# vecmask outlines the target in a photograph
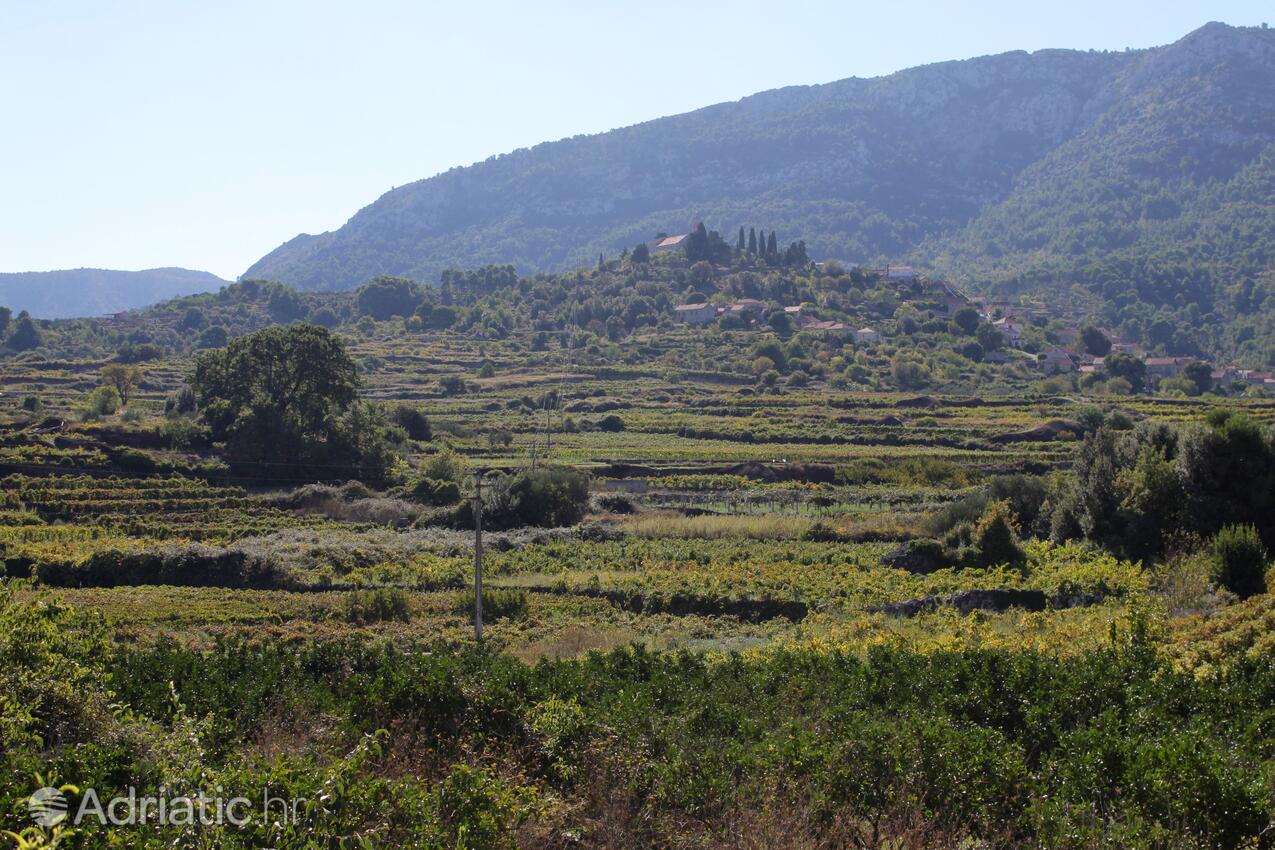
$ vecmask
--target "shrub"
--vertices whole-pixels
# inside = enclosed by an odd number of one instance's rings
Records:
[[[244,588],[277,588],[287,585],[287,574],[274,559],[258,557],[239,550],[194,545],[136,552],[108,549],[96,551],[81,564],[58,561],[37,564],[35,575],[40,582],[52,586],[81,587],[105,587],[160,584],[179,586],[210,586]]]
[[[208,432],[202,425],[193,419],[178,417],[164,420],[160,432],[173,449],[186,449],[207,443]]]
[[[617,514],[632,514],[637,512],[633,503],[627,496],[616,494],[602,495],[598,500],[598,506],[602,510]]]
[[[91,392],[87,397],[85,411],[97,416],[112,415],[117,411],[121,404],[121,399],[119,393],[113,386],[100,386]]]
[[[152,343],[134,344],[130,343],[125,345],[118,350],[115,360],[120,363],[130,364],[159,359],[165,355],[162,347]]]
[[[526,591],[517,589],[483,588],[483,613],[484,621],[493,621],[499,619],[524,619],[528,612],[528,597]],[[458,613],[471,615],[475,607],[475,591],[471,588],[461,593],[455,609]]]
[[[1268,553],[1255,527],[1251,525],[1229,525],[1222,528],[1213,539],[1212,552],[1212,577],[1217,584],[1242,597],[1246,597],[1266,591],[1265,571],[1269,562]]]
[[[412,501],[436,507],[451,505],[461,501],[461,492],[457,483],[453,481],[443,481],[422,477],[405,490],[404,496]]]
[[[390,421],[402,428],[412,440],[427,441],[432,440],[432,431],[428,419],[422,411],[410,405],[401,404],[394,407],[390,412]]]
[[[524,526],[559,527],[575,525],[583,518],[589,502],[589,475],[566,467],[549,467],[531,470],[523,470],[516,475],[497,478],[492,482],[491,497],[484,510],[484,523],[496,529]]]
[[[273,503],[276,507],[312,514],[319,514],[334,520],[385,525],[404,526],[417,518],[422,511],[418,506],[409,502],[376,494],[360,482],[351,481],[339,487],[322,484],[313,484],[304,486],[274,498]]]
[[[616,415],[612,414],[603,417],[597,422],[596,426],[597,430],[605,432],[619,432],[625,430],[625,424],[622,418]]]
[[[442,377],[439,381],[440,388],[445,394],[452,395],[459,395],[465,393],[467,388],[464,378],[454,375]]]
[[[387,320],[394,316],[411,316],[422,302],[423,294],[420,284],[408,279],[391,276],[380,276],[359,287],[355,295],[356,308],[361,315],[366,315],[382,321]]]
[[[180,390],[166,397],[164,411],[166,416],[174,417],[192,414],[197,411],[197,402],[193,389],[188,385],[184,385]]]
[[[988,501],[1007,501],[1014,515],[1027,531],[1043,536],[1048,533],[1047,517],[1043,517],[1045,521],[1042,525],[1042,515],[1050,496],[1049,480],[1041,476],[1023,475],[999,475],[990,480],[988,488]]]
[[[421,468],[421,474],[425,478],[441,482],[454,482],[459,483],[465,472],[464,461],[449,448],[444,448],[429,457]]]
[[[379,588],[374,590],[363,590],[353,591],[347,594],[344,603],[344,614],[347,621],[360,624],[394,620],[405,622],[410,621],[410,601],[407,593],[400,589],[388,588]]]
[[[816,521],[800,533],[799,539],[809,542],[837,542],[842,538],[832,527],[821,521]]]
[[[156,472],[159,465],[153,456],[142,450],[124,447],[114,451],[112,459],[115,465],[127,471],[142,474],[148,474]]]
[[[989,566],[1003,564],[1019,566],[1025,563],[1026,557],[1017,540],[1017,522],[1008,500],[993,501],[972,529],[972,543],[979,551],[983,565]]]
[[[483,769],[457,764],[438,788],[438,808],[447,831],[447,846],[471,848],[475,850],[493,850],[515,846],[513,838],[515,829],[533,817],[537,809],[537,795],[534,787],[509,786]]]

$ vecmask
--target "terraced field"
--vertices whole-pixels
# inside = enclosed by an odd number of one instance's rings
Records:
[[[6,363],[0,398],[0,618],[38,646],[82,645],[86,668],[64,674],[129,706],[125,727],[148,743],[106,750],[96,737],[62,747],[58,772],[109,784],[118,771],[154,772],[152,730],[162,727],[209,781],[304,788],[344,770],[376,805],[366,812],[315,815],[377,826],[405,847],[421,824],[465,824],[491,838],[473,846],[652,846],[675,834],[681,847],[778,846],[788,833],[814,836],[808,846],[916,846],[1019,846],[1026,835],[1046,846],[1096,847],[1113,834],[1199,837],[1167,846],[1234,846],[1259,831],[1267,808],[1269,593],[1241,602],[1212,579],[1201,539],[1181,535],[1161,557],[1138,559],[1057,522],[1078,462],[1105,438],[1226,427],[1219,407],[1260,428],[1275,424],[1275,405],[1266,400],[1058,394],[1016,377],[973,398],[962,380],[921,393],[848,391],[825,383],[774,385],[716,367],[710,349],[681,328],[593,351],[448,333],[394,333],[385,322],[348,335],[367,397],[399,425],[390,478],[375,491],[334,468],[305,485],[284,464],[245,470],[204,432],[196,411],[180,409],[190,358],[148,363],[133,401],[115,414],[83,415],[104,361],[20,359]],[[566,528],[505,524],[484,532],[484,638],[474,640],[474,534],[467,506],[475,470],[486,470],[488,508],[504,497],[498,483],[547,467],[588,472],[587,503]],[[1117,515],[1156,477],[1112,476]],[[762,846],[734,840],[750,817],[768,823]],[[1089,773],[1095,752],[1119,773],[1115,791]],[[269,831],[233,840],[308,846]],[[6,680],[16,689],[41,680],[37,671]],[[57,648],[35,663],[62,671]],[[750,343],[724,335],[736,358]],[[644,838],[614,844],[614,829]],[[995,548],[998,509],[1008,518]]]
[[[549,535],[490,535],[486,568],[489,584],[530,591],[529,627],[493,638],[520,653],[551,646],[544,634],[570,630],[575,650],[613,645],[619,632],[661,645],[727,648],[804,634],[798,611],[839,635],[883,620],[868,607],[971,589],[1070,589],[1106,600],[1088,612],[1067,611],[1069,629],[1091,619],[1097,636],[1136,605],[1155,607],[1148,570],[1073,546],[1034,545],[1024,568],[957,568],[919,576],[880,563],[898,543],[923,534],[935,513],[979,491],[988,476],[1067,469],[1089,417],[1111,413],[1111,402],[1077,397],[971,397],[843,392],[826,387],[764,389],[725,375],[672,368],[591,363],[586,353],[532,352],[518,342],[483,343],[458,335],[423,333],[353,340],[370,399],[417,405],[429,418],[435,439],[407,444],[404,462],[416,467],[446,447],[474,467],[513,468],[532,463],[571,464],[594,473],[595,512],[582,527]],[[110,564],[146,551],[187,563],[188,582],[178,566],[157,566],[120,581],[128,584],[161,574],[166,582],[200,584],[218,581],[207,564],[228,552],[237,560],[224,581],[239,588],[251,582],[281,590],[239,590],[287,610],[287,593],[381,585],[456,595],[472,578],[472,541],[466,533],[418,528],[421,515],[400,503],[388,517],[285,505],[267,483],[238,481],[207,447],[184,445],[168,420],[144,416],[131,422],[73,423],[68,404],[93,384],[93,364],[28,361],[12,364],[4,388],[11,423],[0,441],[0,471],[6,472],[0,530],[9,572],[66,586],[107,581]],[[1117,405],[1132,420],[1196,421],[1208,411],[1204,402],[1132,397]],[[176,360],[148,370],[133,411],[156,410],[162,398],[178,388],[190,363]],[[459,638],[465,632],[466,614],[446,605],[411,628]],[[1275,420],[1275,407],[1260,400],[1233,402],[1264,422]],[[31,391],[42,392],[43,416],[23,415],[16,402]],[[576,611],[608,611],[625,625],[599,625]],[[465,378],[465,392],[448,394],[439,384],[447,375]],[[952,632],[952,621],[940,617],[917,620]],[[108,605],[109,591],[94,591],[94,604]],[[229,619],[252,632],[260,621]],[[1051,622],[1064,612],[1035,615]],[[484,362],[491,377],[475,377]]]

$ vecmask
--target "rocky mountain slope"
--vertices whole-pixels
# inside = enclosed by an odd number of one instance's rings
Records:
[[[938,269],[1003,274],[1057,259],[1069,262],[1092,248],[1137,243],[1127,224],[1134,219],[1173,238],[1196,219],[1204,194],[1261,161],[1261,152],[1275,140],[1267,92],[1275,89],[1275,40],[1268,30],[1211,24],[1164,48],[1116,53],[1055,50],[1013,53],[914,68],[888,76],[782,89],[606,133],[543,144],[397,188],[366,207],[336,232],[295,237],[256,263],[246,276],[276,279],[310,289],[343,289],[385,272],[430,280],[443,268],[511,262],[524,272],[590,262],[663,231],[678,232],[700,218],[730,236],[740,224],[779,229],[780,240],[803,238],[813,256],[858,261],[917,259]],[[1106,233],[1107,199],[1127,210],[1114,234]],[[1010,240],[997,238],[1010,225]]]

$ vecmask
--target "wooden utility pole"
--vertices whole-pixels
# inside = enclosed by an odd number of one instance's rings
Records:
[[[475,492],[472,509],[475,531],[475,607],[474,624],[476,641],[481,643],[483,638],[483,628],[482,569],[482,511],[483,507],[481,486],[484,470],[475,470]]]

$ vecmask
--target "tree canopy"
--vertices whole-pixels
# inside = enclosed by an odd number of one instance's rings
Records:
[[[394,316],[410,316],[417,310],[423,299],[423,290],[417,282],[400,277],[382,276],[369,281],[356,291],[356,305],[360,314],[369,315],[378,320],[386,320]]]
[[[357,403],[359,381],[354,363],[341,340],[325,328],[305,323],[286,327],[272,327],[230,341],[225,348],[204,353],[197,359],[192,382],[203,418],[215,441],[225,442],[231,461],[273,478],[302,479],[380,478],[390,461],[383,443],[384,421],[373,408]]]

